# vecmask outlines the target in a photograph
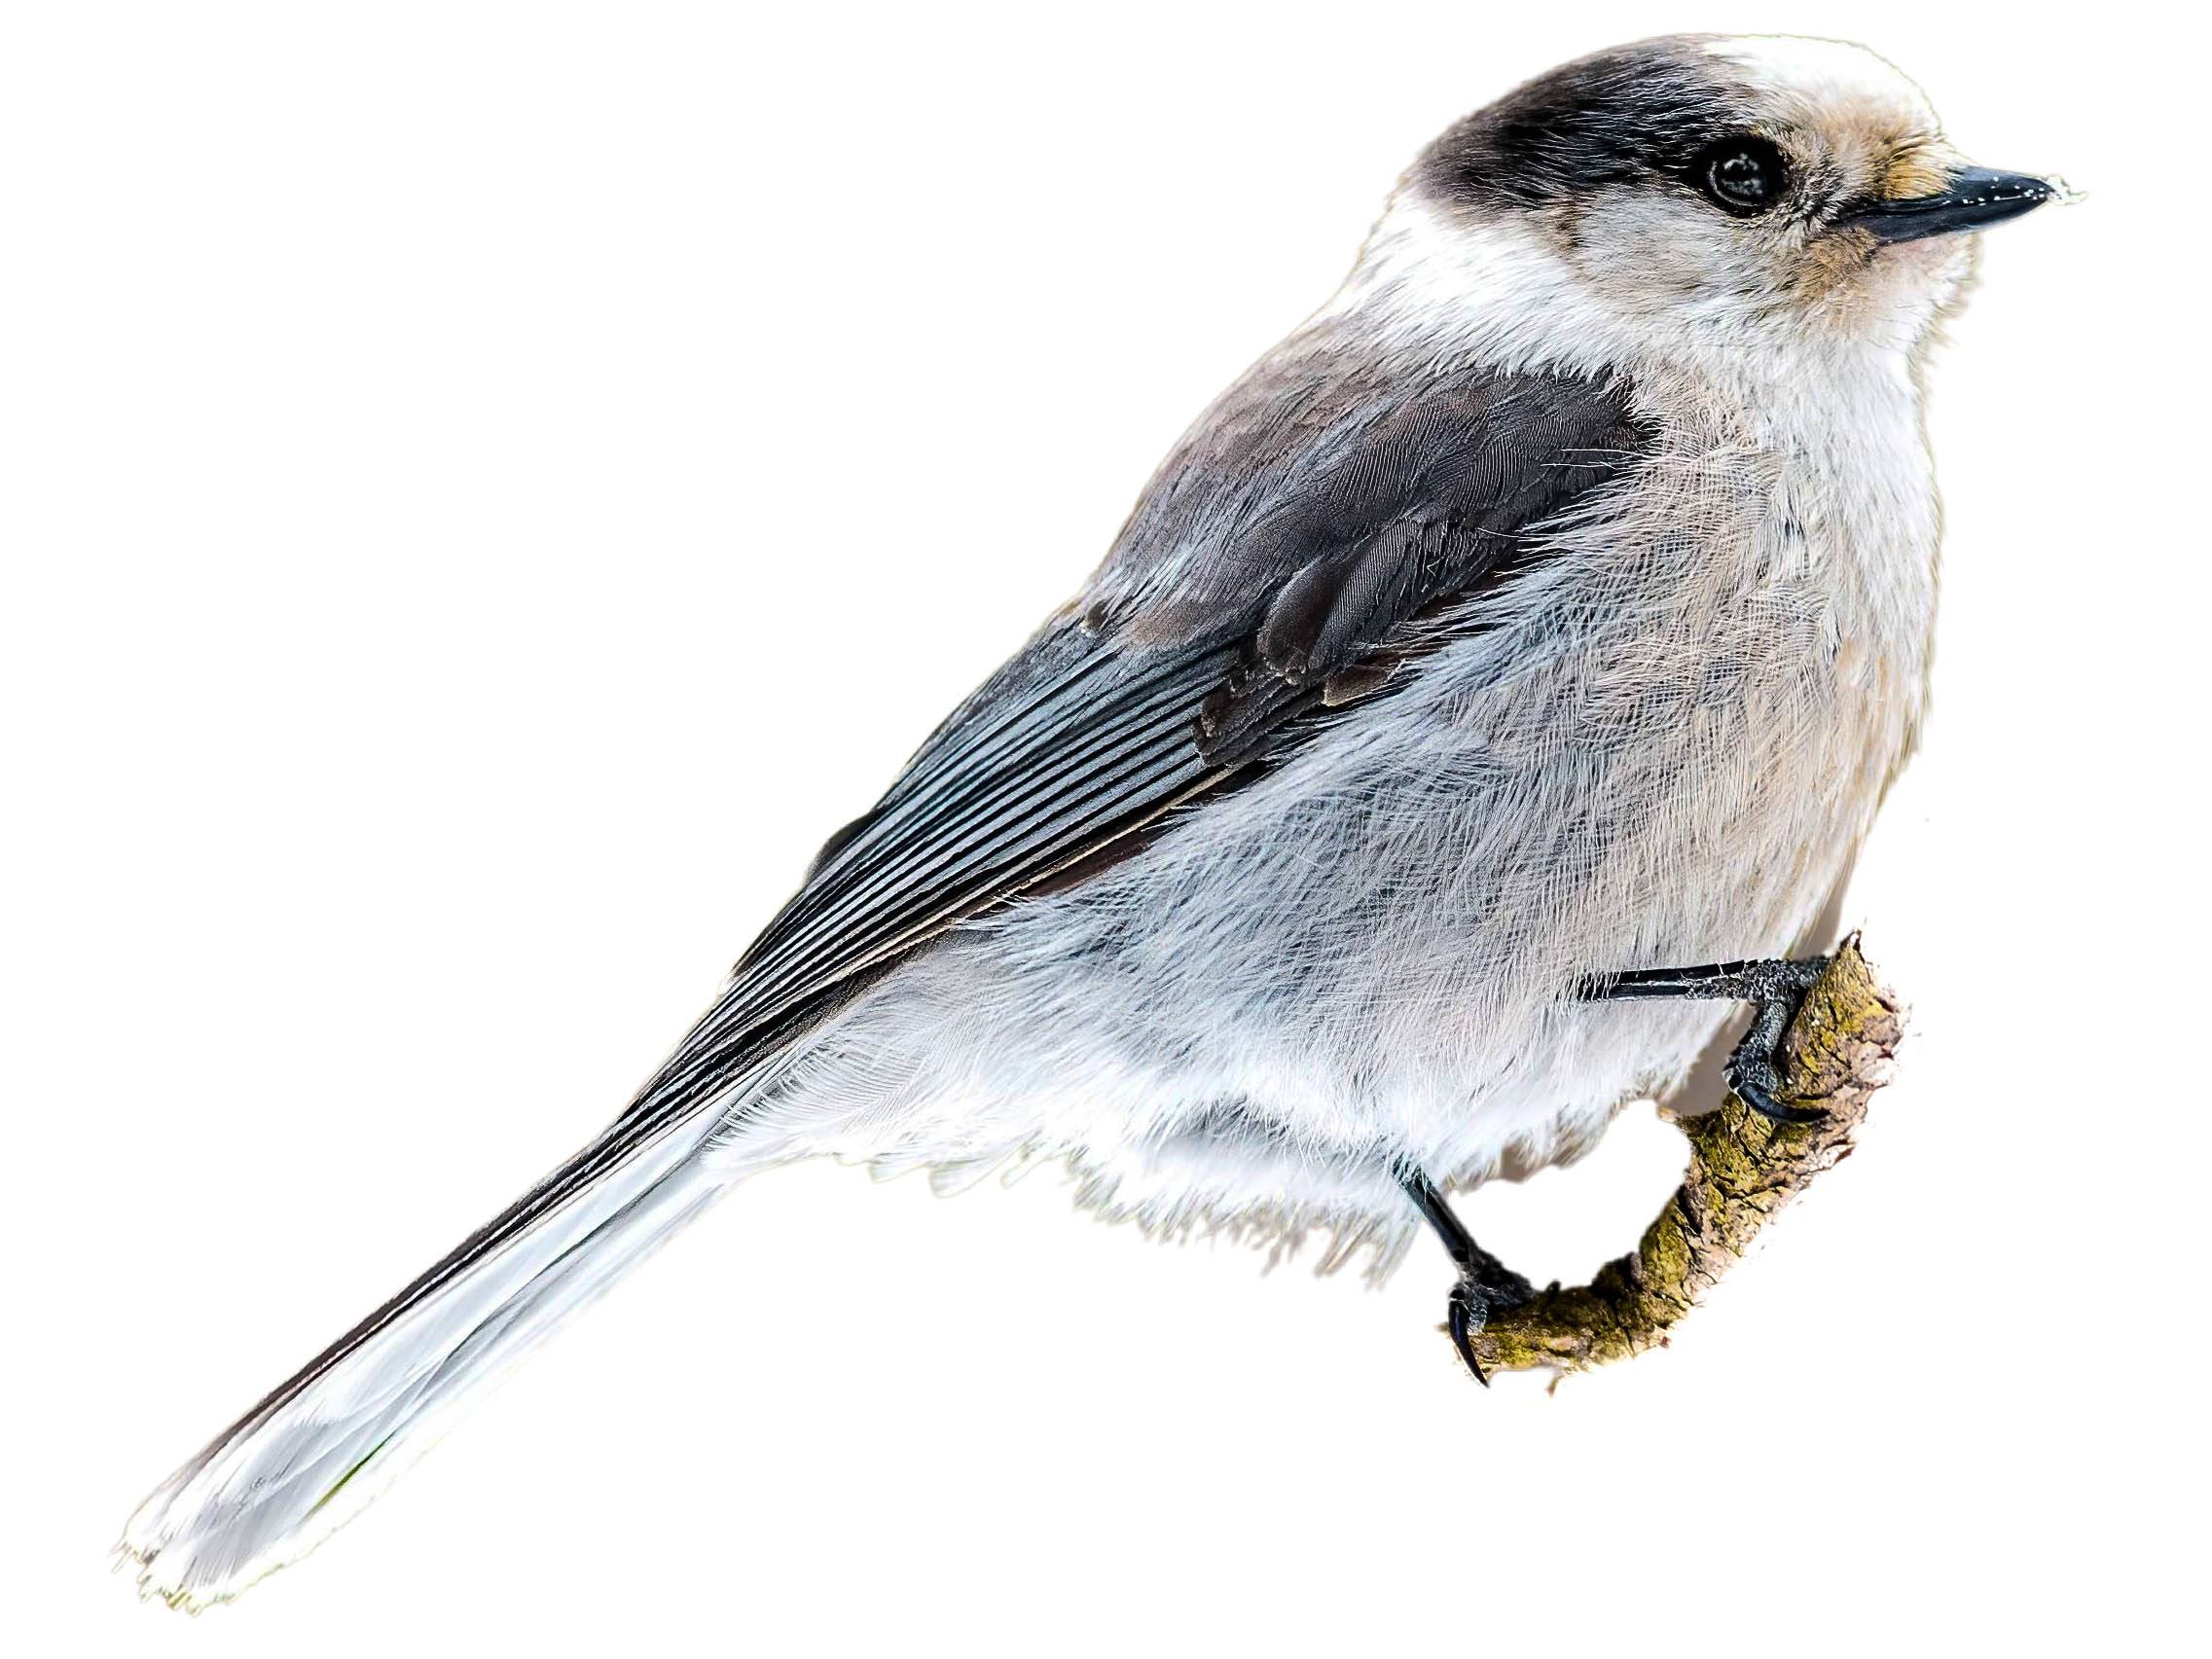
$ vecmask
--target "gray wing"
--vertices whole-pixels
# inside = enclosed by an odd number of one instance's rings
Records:
[[[831,840],[803,886],[741,959],[727,989],[625,1115],[645,1130],[682,1112],[784,1029],[941,930],[1127,845],[1148,824],[1298,740],[1322,708],[1377,694],[1423,615],[1479,595],[1538,551],[1530,532],[1633,464],[1649,441],[1621,384],[1469,370],[1415,378],[1346,366],[1325,351],[1286,349],[1254,369],[1204,417],[1161,468],[1082,600],[1032,641],[930,738],[876,808]]]

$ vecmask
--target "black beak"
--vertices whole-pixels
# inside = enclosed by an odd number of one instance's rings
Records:
[[[1892,243],[1961,232],[1976,231],[2025,213],[2064,193],[2059,185],[2035,176],[1969,167],[1951,175],[1943,192],[1930,196],[1875,202],[1845,215],[1840,223],[1868,230],[1879,242]]]

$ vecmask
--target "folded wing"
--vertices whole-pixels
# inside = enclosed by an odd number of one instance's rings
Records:
[[[1321,710],[1379,694],[1423,617],[1494,588],[1541,550],[1541,528],[1633,465],[1649,440],[1621,384],[1470,369],[1423,377],[1354,372],[1323,349],[1266,359],[1215,407],[1164,464],[1083,599],[1000,670],[929,739],[876,808],[830,843],[804,885],[740,961],[725,992],[630,1109],[640,1131],[691,1108],[789,1021],[942,930],[1112,848],[1312,730]]]

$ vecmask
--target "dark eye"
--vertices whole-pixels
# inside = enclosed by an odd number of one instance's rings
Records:
[[[1763,212],[1779,200],[1786,183],[1786,165],[1777,147],[1765,139],[1747,135],[1722,140],[1706,150],[1693,165],[1691,181],[1710,200],[1732,214],[1747,216]]]

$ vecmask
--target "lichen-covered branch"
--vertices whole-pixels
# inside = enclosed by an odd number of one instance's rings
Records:
[[[1900,1035],[1899,1005],[1874,978],[1853,936],[1811,989],[1784,1046],[1786,1101],[1822,1109],[1821,1120],[1804,1127],[1777,1124],[1750,1110],[1732,1094],[1719,1109],[1678,1121],[1692,1149],[1687,1176],[1632,1254],[1606,1265],[1587,1285],[1566,1288],[1555,1284],[1520,1306],[1497,1312],[1472,1344],[1485,1372],[1545,1368],[1561,1373],[1584,1370],[1666,1345],[1669,1331],[1750,1246],[1761,1227],[1816,1176],[1848,1156],[1872,1096],[1884,1081]]]

